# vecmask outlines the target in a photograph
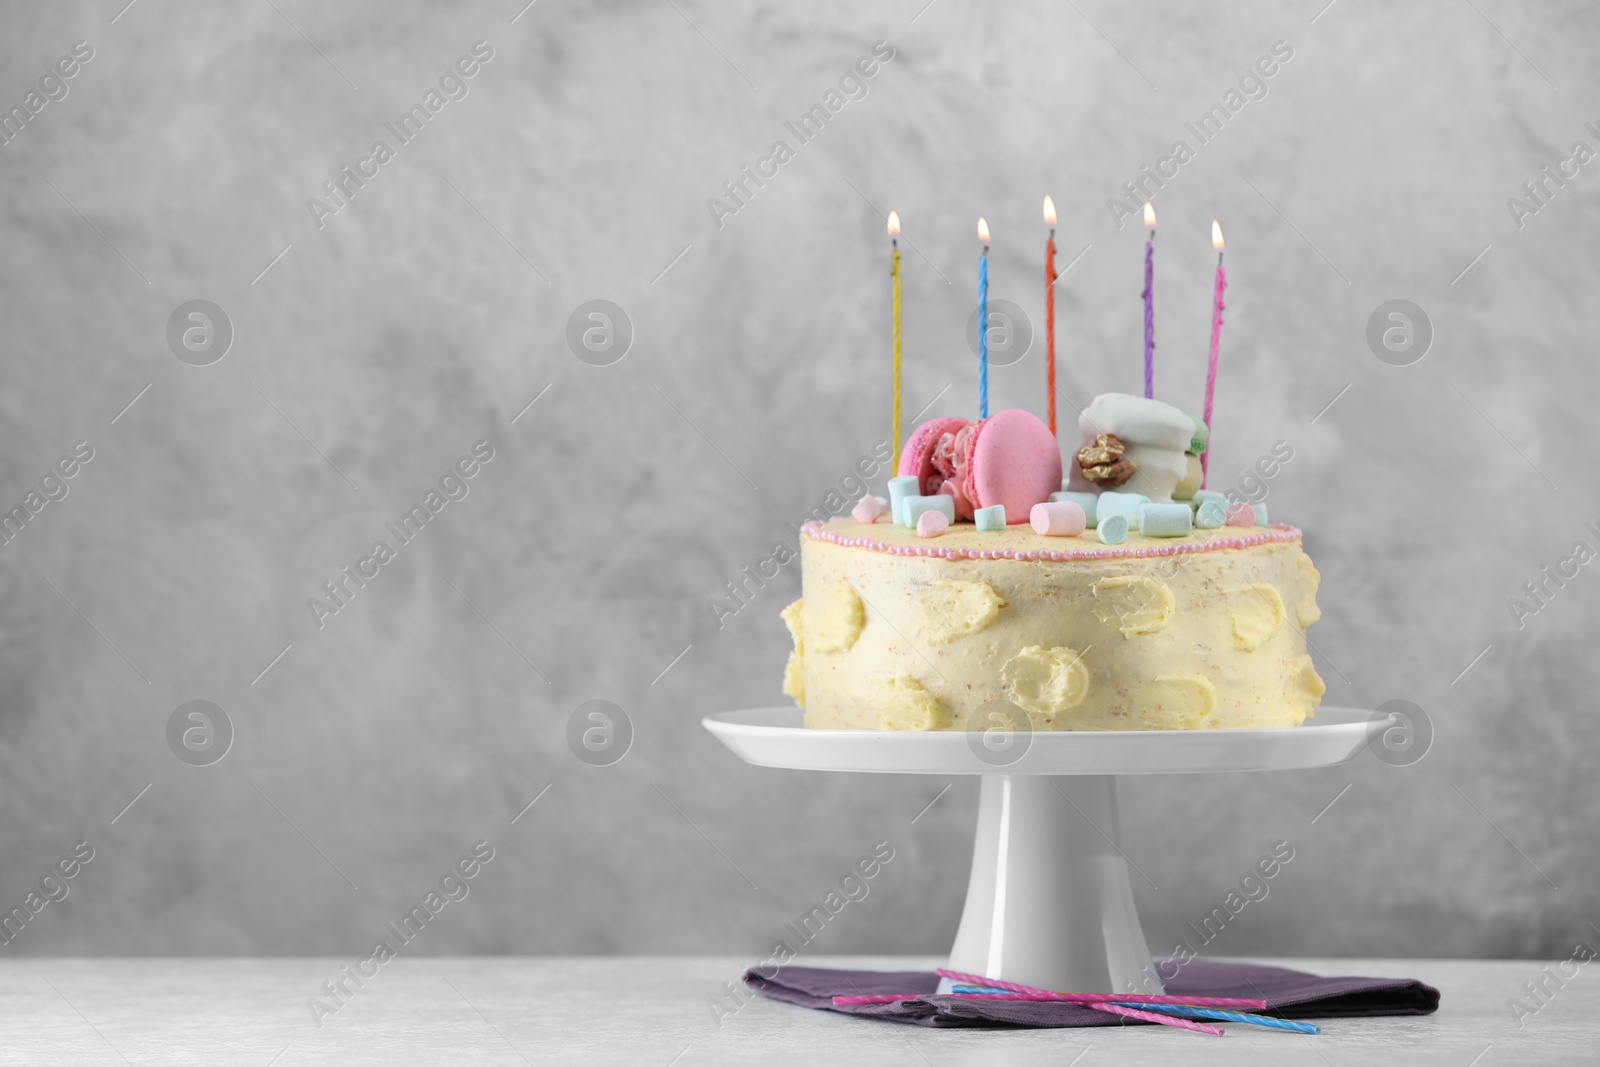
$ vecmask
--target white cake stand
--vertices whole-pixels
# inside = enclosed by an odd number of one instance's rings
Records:
[[[1116,776],[1306,769],[1333,766],[1352,759],[1390,724],[1362,710],[1321,707],[1310,724],[1295,728],[1197,731],[991,733],[807,730],[799,708],[777,707],[713,714],[702,719],[706,728],[744,760],[755,765],[800,770],[939,775],[982,774],[979,814],[966,902],[949,960],[951,969],[1058,990],[1161,992],[1137,914],[1120,839],[1115,790]]]

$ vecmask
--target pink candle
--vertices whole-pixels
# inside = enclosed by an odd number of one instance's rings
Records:
[[[1203,419],[1208,431],[1207,447],[1201,456],[1202,478],[1202,488],[1205,484],[1210,450],[1210,431],[1212,420],[1214,390],[1216,377],[1226,278],[1223,262],[1223,239],[1218,222],[1214,219],[1212,235],[1213,244],[1218,253],[1218,260],[1215,283],[1212,326],[1203,412]]]
[[[935,968],[935,974],[953,981],[1006,990],[1043,999],[1085,1002],[1136,1002],[1182,1004],[1232,1008],[1266,1009],[1267,1003],[1264,999],[1209,997],[1190,997],[1171,995],[1145,995],[1134,993],[1095,993],[1050,991],[1031,986],[943,968]],[[914,996],[927,994],[910,994]]]

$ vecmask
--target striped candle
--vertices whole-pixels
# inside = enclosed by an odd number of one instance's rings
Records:
[[[1179,1014],[1200,1018],[1231,1022],[1303,1033],[1320,1034],[1320,1028],[1313,1024],[1247,1013],[1182,1005],[1159,1005],[1142,1003],[1138,1005],[1149,1011],[1170,1014]]]
[[[898,238],[900,231],[900,220],[896,211],[890,211],[887,223],[887,231],[892,241],[892,360],[893,382],[892,415],[892,451],[890,471],[897,473],[901,448],[902,364],[901,277]]]
[[[988,418],[988,245],[990,234],[985,218],[978,219],[978,232],[980,240],[984,243],[978,266],[978,315],[977,319],[979,374],[979,412],[980,420]]]
[[[1170,1025],[1170,1019],[1158,1019],[1143,1011],[1123,1012],[1114,1010],[1120,1008],[1133,1009],[1144,1008],[1150,1011],[1163,1013],[1169,1016],[1186,1014],[1197,1015],[1202,1012],[1216,1011],[1216,1016],[1206,1014],[1206,1018],[1227,1016],[1241,1022],[1260,1017],[1200,1008],[1145,1004],[1120,1003],[1116,1004],[1085,1003],[1077,1006],[1119,1014],[1124,1014],[1149,1021],[1158,1021],[1164,1025]],[[995,988],[957,984],[952,987],[954,994],[1001,994],[995,999],[1028,1000],[1024,995],[1009,995]],[[1219,1037],[1223,1031],[1217,1030]]]
[[[1050,230],[1046,246],[1045,267],[1046,289],[1046,332],[1047,424],[1052,436],[1057,434],[1056,413],[1055,312],[1055,300],[1054,287],[1057,276],[1055,265],[1056,248],[1054,238],[1057,217],[1053,199],[1046,194],[1043,204],[1043,217]]]
[[[1177,1017],[1159,1014],[1114,1003],[1093,1002],[1081,1005],[1094,1010],[1128,1017],[1143,1021],[1185,1029],[1221,1037],[1226,1034],[1222,1028]]]
[[[1144,395],[1146,399],[1153,399],[1153,361],[1154,339],[1153,310],[1153,255],[1156,220],[1152,205],[1148,201],[1144,206],[1144,221],[1149,230],[1145,260],[1144,287],[1142,294],[1144,313]]]
[[[1217,373],[1220,333],[1223,322],[1224,292],[1226,285],[1226,274],[1223,263],[1224,244],[1219,223],[1213,220],[1213,244],[1218,256],[1215,281],[1212,325],[1203,409],[1203,419],[1208,431],[1206,447],[1200,456],[1202,474],[1201,485],[1204,489],[1207,484],[1214,391]]]
[[[941,995],[967,1000],[992,1000],[1035,1003],[1045,1000],[1058,1000],[1084,1008],[1160,1024],[1222,1036],[1224,1030],[1169,1015],[1153,1014],[1154,1006],[1144,1005],[1153,1011],[1147,1011],[1121,1003],[1073,1000],[1066,997],[1048,998],[1035,995],[1003,992],[999,993],[956,993],[946,994],[924,993],[845,995],[831,997],[832,1004],[837,1007],[888,1004]]]
[[[1210,1007],[1263,1009],[1268,1005],[1264,999],[1211,997],[1191,997],[1135,994],[1059,992],[989,978],[982,976],[940,968],[935,971],[939,976],[959,982],[1005,990],[1012,994],[1025,994],[1033,999],[1066,1001],[1084,1003],[1088,1002],[1191,1004]]]

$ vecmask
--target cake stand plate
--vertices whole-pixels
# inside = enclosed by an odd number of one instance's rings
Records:
[[[1010,743],[1024,750],[1014,759],[988,745],[995,758],[987,762],[973,750],[973,736],[964,731],[925,732],[805,729],[802,710],[791,706],[718,713],[703,718],[705,727],[744,760],[755,765],[804,770],[918,774],[1123,775],[1288,770],[1337,765],[1358,755],[1373,731],[1370,711],[1322,707],[1308,724],[1294,728],[1177,731],[1058,731],[1015,735]]]
[[[1161,993],[1162,987],[1138,920],[1120,837],[1115,785],[1117,776],[1308,769],[1349,762],[1392,724],[1364,710],[1321,707],[1310,724],[1292,728],[1197,731],[1056,732],[919,732],[805,729],[799,708],[775,707],[714,714],[702,719],[707,729],[741,758],[755,765],[799,770],[982,776],[978,820],[966,901],[950,957],[951,969],[1058,990]]]

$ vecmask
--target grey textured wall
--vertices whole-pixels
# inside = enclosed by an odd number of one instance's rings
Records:
[[[1125,791],[1124,828],[1152,946],[1165,950],[1279,840],[1296,858],[1207,953],[1562,955],[1597,918],[1595,564],[1518,622],[1507,600],[1595,532],[1593,338],[1600,167],[1588,165],[1518,220],[1506,198],[1594,133],[1598,15],[1582,4],[1304,2],[1194,5],[672,3],[188,3],[6,4],[0,103],[15,104],[81,39],[94,54],[0,151],[5,372],[0,385],[0,504],[11,510],[79,440],[94,454],[0,551],[0,910],[10,910],[81,840],[95,856],[9,945],[21,953],[359,953],[480,839],[495,856],[409,952],[759,952],[880,839],[896,857],[814,950],[939,951],[948,946],[964,889],[976,788],[937,780],[791,773],[743,766],[699,727],[704,712],[775,703],[788,642],[776,614],[799,587],[793,566],[718,629],[707,599],[773,548],[887,431],[887,209],[906,219],[907,407],[970,413],[975,386],[960,330],[971,311],[977,214],[994,226],[993,295],[1040,310],[1043,193],[1060,205],[1063,278],[1059,306],[1064,394],[1138,389],[1140,231],[1115,226],[1105,201],[1183,138],[1196,153],[1158,194],[1158,396],[1198,406],[1210,294],[1209,219],[1223,221],[1231,277],[1212,482],[1233,485],[1279,440],[1295,455],[1268,484],[1272,517],[1301,524],[1324,577],[1315,641],[1333,705],[1414,700],[1437,730],[1428,758],[1402,769],[1368,758],[1323,772],[1150,780]],[[370,547],[480,439],[494,449],[469,486],[319,630],[306,601]],[[616,701],[634,725],[632,750],[609,768],[580,763],[565,740],[569,713],[590,698]],[[564,338],[569,314],[592,298],[624,307],[637,335],[624,360],[602,368],[578,360]],[[203,768],[175,759],[165,732],[175,707],[197,698],[221,705],[235,732],[227,758]],[[1389,366],[1368,347],[1367,318],[1391,298],[1417,302],[1435,331],[1426,359]],[[235,332],[225,359],[194,367],[168,347],[168,317],[195,298],[219,304]],[[784,131],[881,39],[895,53],[808,145]],[[385,130],[481,39],[494,54],[408,144]],[[1204,146],[1185,130],[1281,39],[1294,54]],[[306,202],[382,138],[394,155],[320,228]],[[705,202],[783,139],[794,157],[720,227]],[[1044,407],[1038,350],[992,375],[996,406]]]

